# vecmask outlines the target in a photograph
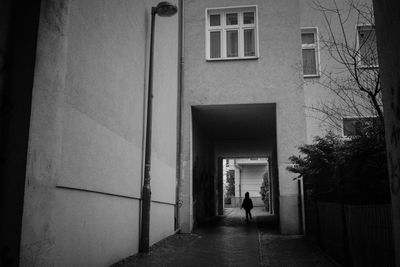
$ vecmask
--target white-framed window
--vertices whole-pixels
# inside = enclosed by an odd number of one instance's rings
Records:
[[[378,67],[378,60],[377,47],[375,29],[374,25],[356,25],[357,33],[357,43],[358,59],[359,67],[373,68]]]
[[[210,61],[215,60],[253,59],[258,57],[258,53],[257,6],[243,6],[220,8],[206,8],[206,59]]]
[[[320,74],[319,65],[319,45],[318,32],[318,28],[314,27],[308,28],[302,28],[301,31],[302,55],[303,69],[303,73],[304,77],[318,77]]]
[[[343,137],[349,137],[360,136],[364,132],[371,128],[376,126],[379,122],[379,121],[378,117],[346,117],[342,118],[342,123]]]

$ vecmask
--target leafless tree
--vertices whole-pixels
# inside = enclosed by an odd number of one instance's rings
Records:
[[[368,5],[358,0],[345,0],[341,1],[333,0],[312,0],[311,4],[312,8],[318,10],[322,16],[325,28],[323,32],[320,36],[321,51],[327,51],[329,55],[336,63],[334,68],[328,66],[321,68],[320,78],[314,81],[330,91],[336,96],[334,99],[327,98],[309,107],[311,113],[318,114],[320,119],[331,127],[342,128],[341,119],[344,117],[377,117],[383,127],[383,119],[380,74],[378,64],[372,4]],[[357,28],[355,28],[354,18],[356,21]],[[349,32],[349,28],[355,30]]]

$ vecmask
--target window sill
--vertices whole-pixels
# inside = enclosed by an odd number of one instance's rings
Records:
[[[359,136],[356,135],[352,136],[348,136],[342,135],[341,138],[342,141],[350,141],[355,138]]]
[[[311,78],[320,78],[320,75],[318,74],[314,74],[316,75],[303,75],[303,77],[308,79]]]
[[[357,68],[360,69],[378,69],[379,67],[379,65],[358,65]]]
[[[260,57],[256,56],[252,56],[254,57],[243,57],[227,58],[207,58],[206,60],[207,62],[218,61],[227,61],[244,60],[256,60]]]

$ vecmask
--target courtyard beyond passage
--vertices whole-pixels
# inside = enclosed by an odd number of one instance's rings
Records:
[[[336,265],[316,247],[307,242],[303,236],[289,236],[279,235],[277,231],[273,226],[273,217],[266,212],[261,207],[257,207],[252,210],[253,220],[246,224],[244,211],[237,208],[224,209],[226,215],[218,217],[207,225],[196,230],[191,234],[178,234],[170,237],[154,245],[149,254],[132,256],[114,265],[126,267],[131,266],[226,266],[273,266],[280,267],[291,266],[308,267],[319,266],[330,267]]]

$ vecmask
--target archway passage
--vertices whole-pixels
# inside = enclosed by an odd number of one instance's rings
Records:
[[[271,188],[272,185],[270,171],[271,173],[269,158],[227,158],[222,160],[223,193],[224,197],[224,208],[236,208],[241,207],[241,205],[246,193],[249,193],[249,197],[251,198],[254,207],[259,207],[271,214],[273,213],[272,207]]]
[[[242,159],[250,163],[256,159],[263,159],[269,161],[271,189],[271,213],[277,226],[279,222],[278,177],[276,147],[277,147],[276,134],[276,106],[273,102],[264,104],[245,104],[192,106],[192,147],[193,217],[194,227],[200,226],[206,223],[216,216],[224,214],[224,204],[223,159]],[[241,168],[246,168],[245,163]],[[260,176],[260,187],[262,181]]]

